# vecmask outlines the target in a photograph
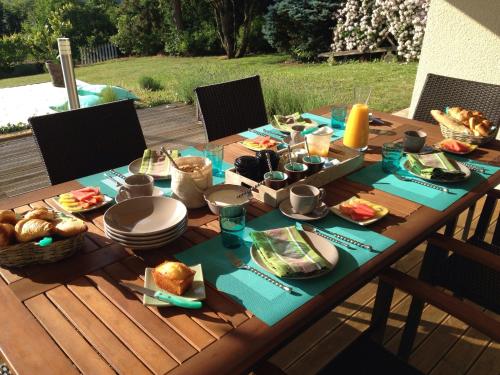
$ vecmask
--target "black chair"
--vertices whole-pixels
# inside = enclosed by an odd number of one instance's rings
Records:
[[[132,99],[107,104],[30,118],[29,122],[47,170],[50,180],[53,185],[114,168],[125,165],[142,156],[146,144]]]
[[[247,78],[206,86],[199,87],[195,89],[198,101],[199,108],[209,141],[224,137],[264,125],[268,123],[265,105],[259,75]]]
[[[496,202],[500,195],[499,190],[492,190],[488,195],[474,235],[466,242],[461,241],[438,234],[433,235],[429,238],[418,281],[391,268],[385,271],[380,278],[378,295],[378,311],[374,308],[374,320],[384,321],[383,316],[388,314],[394,287],[404,290],[413,295],[398,354],[402,359],[407,359],[411,352],[423,310],[426,301],[456,317],[495,340],[500,341],[500,322],[490,317],[479,308],[461,300],[466,299],[494,312],[500,313],[500,225],[497,221],[491,241],[485,242],[485,235],[495,209]],[[446,294],[434,286],[442,287],[453,292],[453,296]]]
[[[429,112],[433,109],[438,109],[443,110],[448,106],[458,106],[483,112],[486,117],[495,124],[500,125],[500,86],[491,84],[460,79],[433,74],[428,74],[414,113],[413,119],[432,123],[436,122]]]

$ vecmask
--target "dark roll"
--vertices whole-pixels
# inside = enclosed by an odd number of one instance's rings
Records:
[[[255,157],[251,156],[241,156],[236,159],[234,163],[237,173],[254,181],[260,181],[260,172],[259,159]]]

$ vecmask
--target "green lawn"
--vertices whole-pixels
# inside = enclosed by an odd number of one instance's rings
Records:
[[[337,101],[342,101],[342,95],[350,95],[353,85],[368,85],[374,87],[370,102],[372,108],[384,111],[395,111],[409,106],[417,67],[417,63],[407,64],[379,62],[345,63],[332,66],[325,64],[305,64],[287,63],[289,56],[275,54],[249,57],[240,59],[226,60],[216,57],[181,58],[159,56],[135,58],[125,58],[83,67],[76,68],[76,78],[91,83],[117,85],[131,90],[140,97],[143,105],[149,106],[178,101],[193,101],[192,91],[196,86],[258,74],[262,77],[264,94],[269,113],[285,113],[302,111]],[[47,74],[38,75],[0,80],[0,88],[43,82],[50,80]],[[149,92],[139,88],[138,81],[142,75],[148,75],[160,81],[164,88],[156,92]]]

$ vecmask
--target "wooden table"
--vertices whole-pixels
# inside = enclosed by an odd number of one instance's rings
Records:
[[[103,232],[102,211],[88,218],[90,231],[81,253],[59,263],[32,266],[18,270],[0,269],[0,297],[2,304],[0,311],[0,349],[12,368],[19,374],[49,373],[54,374],[86,373],[91,374],[123,373],[188,374],[233,374],[243,372],[275,350],[376,276],[379,271],[395,262],[437,229],[468,207],[500,182],[500,173],[496,173],[446,210],[441,212],[342,178],[326,186],[328,204],[333,205],[356,194],[389,207],[392,214],[372,228],[397,241],[394,245],[301,307],[272,327],[266,325],[233,300],[207,284],[207,299],[201,311],[172,308],[159,309],[142,305],[140,296],[118,286],[118,280],[126,280],[141,285],[145,266],[157,264],[173,254],[215,236],[219,232],[218,219],[205,208],[189,212],[189,230],[178,240],[160,250],[133,253],[105,238]],[[375,113],[389,123],[385,126],[372,127],[370,149],[366,154],[366,164],[379,160],[381,144],[400,139],[404,130],[423,129],[428,133],[429,144],[442,139],[438,126],[380,113]],[[33,207],[49,205],[51,197],[81,186],[73,181],[0,201],[0,207],[21,213]],[[227,145],[224,158],[231,163],[237,155],[252,153],[234,142],[242,139],[237,134],[215,142]],[[473,157],[497,165],[500,159],[500,144],[495,141],[475,152]],[[272,208],[254,201],[248,209],[249,219],[262,215]],[[313,112],[328,117],[328,108],[321,108]]]

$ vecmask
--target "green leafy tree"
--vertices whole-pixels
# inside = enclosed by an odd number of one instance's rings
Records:
[[[339,1],[333,0],[277,0],[274,4],[270,6],[265,17],[265,23],[263,29],[263,33],[269,44],[280,51],[290,53],[295,59],[306,61],[314,60],[319,52],[329,51],[333,27],[336,23],[331,16],[335,8],[337,8]]]
[[[5,35],[0,37],[0,72],[6,72],[13,69],[15,65],[16,65],[22,62],[26,59],[28,53],[28,49],[25,42],[24,37],[20,34],[13,34],[11,35]]]
[[[0,35],[10,35],[21,31],[23,21],[27,18],[29,10],[33,7],[33,0],[0,0]]]

